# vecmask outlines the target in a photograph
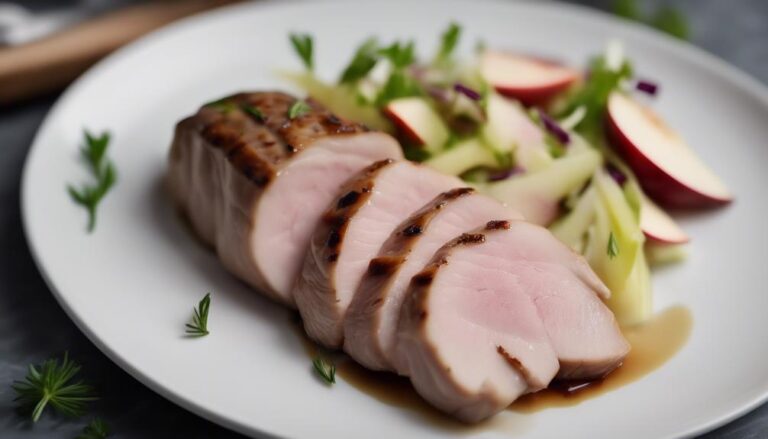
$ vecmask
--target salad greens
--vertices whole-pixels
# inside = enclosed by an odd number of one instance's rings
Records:
[[[684,15],[678,10],[668,5],[661,6],[651,16],[647,17],[641,11],[637,0],[616,0],[614,3],[614,13],[619,16],[631,20],[642,22],[652,26],[672,36],[685,40],[689,38],[689,27]]]
[[[100,136],[95,136],[85,129],[84,133],[85,143],[80,150],[81,156],[95,182],[83,185],[78,189],[72,185],[68,185],[67,189],[73,201],[86,209],[88,214],[88,222],[87,229],[90,234],[95,228],[97,207],[106,194],[114,185],[116,181],[116,172],[113,163],[106,158],[106,152],[110,142],[110,132],[103,132]]]
[[[314,45],[312,36],[308,34],[300,34],[292,33],[289,37],[291,43],[294,49],[298,54],[306,69],[310,71],[314,69],[313,47]]]

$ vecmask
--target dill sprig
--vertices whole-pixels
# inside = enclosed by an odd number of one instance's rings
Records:
[[[194,314],[192,318],[192,323],[187,323],[185,332],[192,337],[201,337],[209,334],[208,327],[208,317],[210,306],[210,293],[207,293],[202,300],[200,300],[198,307],[193,308]]]
[[[116,172],[113,164],[106,159],[106,153],[110,140],[110,132],[105,132],[96,137],[86,129],[84,132],[85,144],[81,147],[80,152],[95,182],[91,184],[85,184],[78,190],[74,185],[68,185],[67,189],[72,199],[86,209],[88,213],[88,222],[87,229],[89,233],[94,230],[96,222],[96,211],[99,203],[116,182]]]
[[[73,378],[80,371],[81,367],[67,357],[69,353],[65,353],[61,362],[56,358],[47,360],[39,365],[30,365],[27,375],[23,381],[15,381],[11,386],[17,394],[16,400],[21,406],[32,408],[31,414],[33,422],[37,422],[48,405],[60,414],[70,417],[79,417],[83,415],[86,403],[97,399],[93,394],[93,388],[79,381],[72,382]]]

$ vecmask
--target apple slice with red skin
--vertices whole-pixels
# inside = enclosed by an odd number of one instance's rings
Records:
[[[440,151],[449,138],[449,131],[445,124],[437,113],[424,98],[416,97],[408,97],[394,100],[384,107],[384,112],[401,131],[405,135],[431,153]]]
[[[483,78],[501,94],[518,100],[528,106],[545,103],[550,100],[556,95],[568,89],[582,75],[579,71],[553,62],[533,57],[506,52],[486,50],[481,56],[480,63],[480,71]]]
[[[732,195],[718,176],[690,149],[682,138],[670,128],[652,111],[621,92],[614,92],[609,96],[607,114],[607,135],[612,144],[633,170],[645,192],[662,206],[677,208],[697,208],[719,206],[732,201]]]
[[[645,235],[649,240],[659,244],[680,244],[687,243],[690,239],[683,229],[664,211],[649,199],[644,196],[641,201],[640,216],[640,226]]]

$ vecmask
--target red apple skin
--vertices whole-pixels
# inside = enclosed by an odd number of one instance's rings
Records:
[[[683,239],[679,240],[671,240],[655,236],[650,232],[643,230],[644,234],[648,240],[654,243],[665,245],[676,244],[684,244],[689,242],[690,238]]]
[[[420,138],[416,132],[402,119],[396,114],[390,110],[389,105],[383,108],[383,112],[393,123],[396,127],[400,133],[408,139],[412,140],[416,145],[424,145],[424,140]]]
[[[575,75],[573,78],[539,87],[531,87],[519,88],[500,86],[495,86],[495,90],[500,94],[520,101],[523,105],[528,106],[542,105],[547,103],[559,94],[565,91],[576,81],[577,77]]]
[[[634,145],[621,131],[608,111],[606,125],[607,136],[610,142],[635,173],[642,188],[653,200],[664,207],[682,209],[712,208],[728,204],[733,200],[729,198],[716,198],[700,192],[683,184],[661,169],[657,165],[638,149]]]

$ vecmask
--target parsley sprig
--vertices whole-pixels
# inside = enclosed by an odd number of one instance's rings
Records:
[[[32,408],[31,415],[33,422],[37,422],[46,408],[50,405],[56,412],[69,417],[79,417],[84,414],[86,403],[97,399],[93,394],[93,388],[79,381],[71,382],[81,367],[67,357],[69,353],[65,353],[61,362],[56,358],[47,360],[39,365],[30,365],[27,375],[23,381],[15,381],[12,386],[17,395],[16,400],[21,406]]]
[[[289,109],[288,114],[289,119],[294,119],[298,117],[302,116],[308,113],[312,108],[303,100],[298,100],[293,103]]]
[[[314,369],[320,377],[326,384],[331,385],[335,383],[336,366],[321,357],[316,357],[313,361],[313,365]]]
[[[360,45],[356,51],[352,59],[348,65],[344,70],[339,80],[339,83],[346,84],[352,84],[367,76],[377,63],[380,57],[378,43],[375,38],[369,38]]]
[[[116,182],[116,173],[114,165],[106,157],[106,152],[110,142],[110,132],[103,132],[100,136],[95,136],[85,129],[84,133],[85,143],[81,148],[80,152],[95,182],[91,184],[82,185],[79,189],[72,185],[68,185],[67,189],[74,202],[86,208],[89,217],[87,228],[88,232],[93,232],[96,222],[96,211],[100,202]]]
[[[313,39],[311,35],[307,34],[292,33],[289,37],[292,44],[307,70],[311,71],[314,69],[313,48]]]
[[[461,28],[457,23],[452,22],[447,29],[441,36],[441,44],[434,61],[434,65],[445,65],[451,63],[451,57],[457,45],[461,35]]]
[[[82,432],[75,439],[106,439],[110,435],[110,431],[108,425],[102,420],[98,418],[93,418],[89,424],[85,426]]]
[[[210,307],[210,293],[207,293],[200,301],[197,307],[193,308],[194,313],[192,318],[192,322],[186,324],[186,334],[192,337],[201,337],[209,334],[208,325],[208,318]]]

